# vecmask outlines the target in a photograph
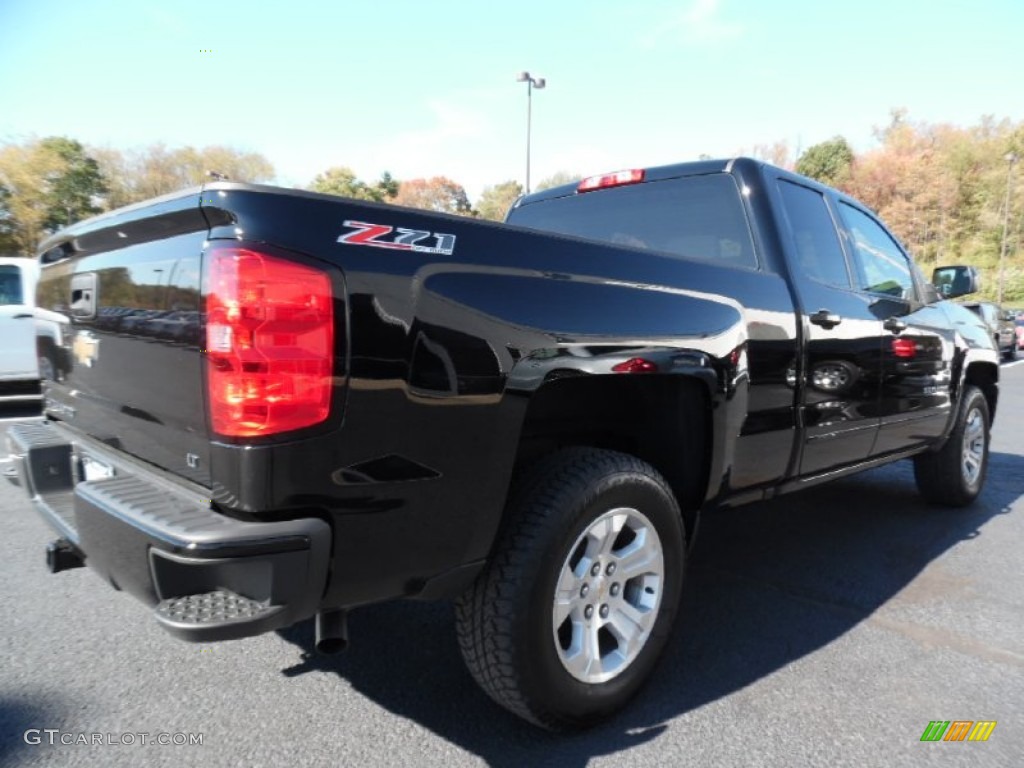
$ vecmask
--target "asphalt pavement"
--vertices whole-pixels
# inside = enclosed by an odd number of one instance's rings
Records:
[[[978,503],[964,511],[930,507],[918,498],[907,461],[779,499],[705,517],[692,558],[677,632],[653,681],[623,714],[593,731],[567,736],[542,733],[493,705],[473,684],[457,652],[450,605],[404,602],[362,609],[351,614],[351,650],[337,657],[313,656],[311,623],[256,638],[211,645],[184,644],[161,631],[143,606],[113,590],[86,568],[51,576],[44,567],[43,546],[54,537],[19,489],[0,481],[0,578],[0,766],[307,766],[787,766],[1022,766],[1024,752],[1024,363],[1005,365],[987,486]],[[921,742],[922,733],[932,720],[997,721],[987,742]],[[0,418],[29,415],[8,410]]]

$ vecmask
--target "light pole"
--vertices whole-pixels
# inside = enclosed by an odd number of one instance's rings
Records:
[[[1007,249],[1008,239],[1008,228],[1011,188],[1011,183],[1013,166],[1019,158],[1015,153],[1011,152],[1006,154],[1004,158],[1008,162],[1007,178],[1004,203],[1003,229],[1001,247],[999,259],[998,280],[998,296],[997,301],[1001,308],[1003,300],[1004,278],[1004,263]]]
[[[517,82],[526,82],[528,93],[527,128],[526,155],[526,179],[525,190],[526,194],[530,194],[530,154],[531,132],[532,92],[533,88],[542,89],[546,86],[546,82],[544,78],[535,78],[531,76],[529,72],[519,72],[517,78]]]

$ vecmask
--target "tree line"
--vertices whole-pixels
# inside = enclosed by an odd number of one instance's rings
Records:
[[[905,110],[893,110],[888,124],[875,131],[877,146],[857,154],[842,135],[807,148],[793,159],[785,142],[757,146],[747,153],[835,186],[872,207],[908,247],[927,274],[937,264],[966,263],[981,267],[986,278],[983,293],[994,296],[1001,261],[1006,302],[1024,305],[1024,123],[986,118],[969,127],[910,121]],[[0,145],[0,253],[31,254],[46,235],[88,216],[208,181],[211,170],[233,180],[259,183],[274,180],[275,168],[263,155],[222,146],[169,148],[161,144],[130,150],[88,147],[69,137],[50,137]],[[524,190],[515,179],[487,186],[474,203],[459,183],[443,176],[398,181],[387,171],[374,181],[361,180],[349,167],[337,166],[319,173],[305,188],[319,192],[500,221]],[[579,179],[577,174],[562,171],[537,185],[539,190]]]
[[[982,268],[984,296],[995,297],[1003,260],[1004,303],[1024,306],[1024,123],[984,118],[975,126],[964,127],[909,121],[905,110],[893,110],[889,124],[876,130],[877,147],[857,155],[841,135],[808,148],[795,162],[795,171],[839,188],[874,209],[907,247],[926,274],[939,264],[967,263]]]

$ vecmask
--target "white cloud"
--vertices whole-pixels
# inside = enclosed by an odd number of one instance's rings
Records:
[[[676,10],[670,13],[660,23],[652,24],[653,30],[642,37],[640,41],[642,46],[649,48],[667,43],[678,42],[694,45],[705,45],[723,42],[737,38],[743,33],[740,25],[722,20],[720,0],[692,0],[689,6],[680,11]]]
[[[490,138],[492,127],[490,118],[480,110],[462,103],[436,100],[428,103],[430,118],[423,120],[428,126],[420,130],[406,131],[369,144],[360,150],[358,162],[351,163],[361,178],[375,179],[383,170],[388,170],[395,178],[404,179],[439,176],[446,176],[463,185],[470,191],[493,181],[487,177],[489,167],[493,172],[493,161],[488,164],[487,153],[492,145]]]

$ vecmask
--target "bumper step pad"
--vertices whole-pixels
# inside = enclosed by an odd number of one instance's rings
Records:
[[[285,627],[315,615],[326,586],[332,534],[329,523],[316,517],[275,520],[240,520],[212,508],[205,489],[173,480],[55,422],[12,424],[7,431],[9,450],[21,484],[44,517],[67,541],[73,559],[61,558],[61,549],[50,554],[51,570],[63,570],[81,560],[115,587],[131,594],[154,609],[154,617],[169,633],[193,643],[237,639]],[[87,480],[77,471],[77,459],[88,457],[111,467],[114,476]]]
[[[258,601],[237,594],[227,589],[218,589],[210,592],[177,597],[163,600],[154,609],[159,620],[165,623],[180,625],[201,625],[228,624],[236,622],[249,622],[270,617],[282,610],[282,606],[270,606],[267,601]]]

